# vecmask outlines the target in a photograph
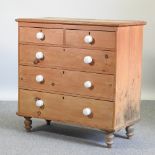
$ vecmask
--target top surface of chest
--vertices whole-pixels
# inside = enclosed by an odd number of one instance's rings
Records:
[[[45,18],[22,18],[16,19],[16,21],[21,22],[38,23],[46,23],[50,24],[48,23],[59,24],[68,24],[85,25],[93,25],[110,26],[118,27],[121,26],[128,26],[141,25],[145,25],[146,23],[145,21],[131,20],[111,20],[95,19],[85,19],[69,18],[58,18],[52,17],[49,17]]]

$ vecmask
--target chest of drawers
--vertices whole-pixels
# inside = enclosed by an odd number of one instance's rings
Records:
[[[17,115],[25,117],[25,127],[27,131],[30,131],[32,122],[31,118],[38,118],[45,119],[49,125],[51,120],[60,122],[103,130],[105,134],[105,141],[108,147],[111,147],[113,140],[113,133],[125,127],[127,136],[129,139],[133,134],[133,124],[140,119],[140,97],[141,75],[141,60],[143,27],[146,23],[142,21],[115,21],[93,20],[68,19],[52,18],[44,18],[42,19],[17,19],[18,23],[19,43],[18,41],[19,51],[19,101]]]

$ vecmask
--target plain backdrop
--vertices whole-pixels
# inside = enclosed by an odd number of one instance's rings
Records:
[[[144,20],[149,23],[145,26],[144,35],[143,54],[142,77],[142,96],[141,96],[143,100],[151,100],[155,99],[155,1],[153,0],[43,0],[0,0],[0,100],[17,100],[18,95],[17,90],[17,41],[17,23],[15,22],[15,18],[22,17],[65,17],[82,18],[86,18],[117,19],[133,19]]]

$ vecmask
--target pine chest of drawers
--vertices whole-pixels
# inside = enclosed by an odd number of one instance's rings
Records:
[[[25,129],[30,132],[32,123],[31,118],[38,118],[45,119],[49,125],[51,120],[70,124],[99,129],[105,131],[105,141],[108,147],[112,146],[113,133],[125,127],[127,136],[129,139],[133,134],[133,124],[140,119],[140,98],[142,42],[143,28],[146,22],[140,21],[115,21],[93,20],[46,18],[42,19],[17,19],[19,27],[18,29],[19,35],[19,101],[17,114],[25,118]]]

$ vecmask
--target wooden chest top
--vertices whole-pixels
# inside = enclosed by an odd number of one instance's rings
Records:
[[[38,23],[48,23],[59,24],[57,23],[62,24],[66,24],[83,25],[91,25],[108,26],[117,27],[124,26],[128,26],[141,25],[145,25],[146,23],[145,21],[129,20],[111,20],[95,19],[85,19],[69,18],[57,18],[47,17],[45,18],[22,18],[16,19],[16,21],[21,22]]]

